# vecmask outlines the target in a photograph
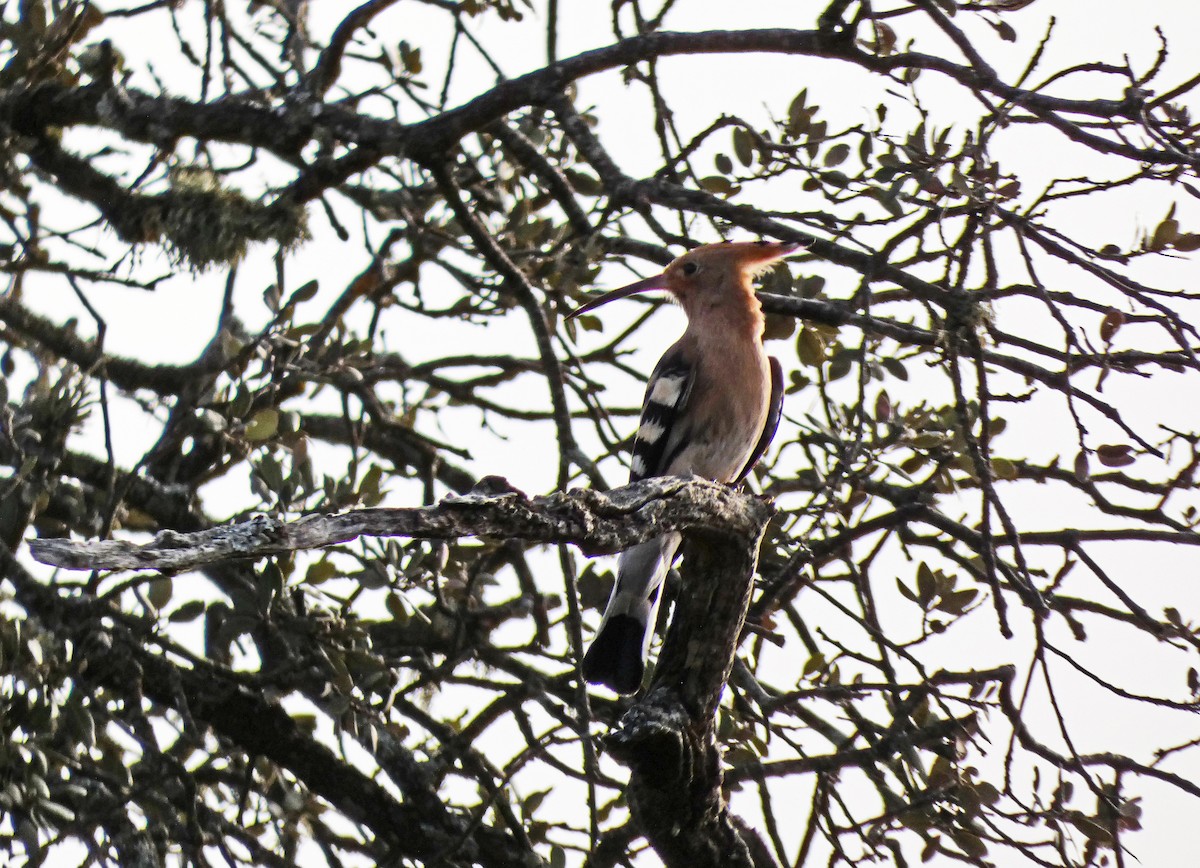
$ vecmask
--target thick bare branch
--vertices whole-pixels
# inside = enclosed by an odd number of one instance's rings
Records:
[[[485,477],[473,491],[463,496],[450,495],[434,507],[359,510],[336,515],[312,515],[290,523],[263,516],[239,524],[192,533],[160,532],[152,542],[140,546],[124,540],[77,541],[42,539],[29,543],[35,558],[50,565],[79,570],[148,569],[172,573],[238,558],[255,558],[329,546],[363,536],[450,539],[466,536],[512,538],[545,543],[573,542],[592,555],[620,550],[669,530],[694,531],[737,539],[755,532],[766,505],[727,486],[699,479],[655,478],[607,492],[580,490],[529,498],[498,477]]]

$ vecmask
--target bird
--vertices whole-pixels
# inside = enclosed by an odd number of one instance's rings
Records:
[[[630,483],[657,476],[698,476],[722,483],[739,484],[763,455],[779,424],[783,395],[782,369],[777,358],[767,356],[763,347],[764,316],[750,281],[801,246],[790,242],[718,242],[697,247],[676,258],[662,273],[592,298],[569,314],[572,318],[620,298],[663,289],[682,307],[687,317],[686,331],[660,358],[648,381],[630,463]],[[584,679],[625,695],[636,693],[642,682],[664,582],[682,539],[675,531],[634,546],[620,554],[617,578],[597,633],[581,662]]]

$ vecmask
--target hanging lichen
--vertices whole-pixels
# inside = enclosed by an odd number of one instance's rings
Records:
[[[201,270],[216,265],[233,263],[242,257],[252,242],[272,242],[289,249],[308,237],[306,214],[303,205],[278,200],[270,204],[251,200],[237,191],[224,188],[212,172],[191,167],[173,169],[169,177],[170,189],[162,194],[140,198],[138,212],[131,220],[122,220],[118,232],[129,241],[161,243],[176,261],[192,269]]]

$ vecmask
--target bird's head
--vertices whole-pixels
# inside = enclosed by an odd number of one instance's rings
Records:
[[[669,292],[680,304],[691,319],[706,312],[721,309],[745,309],[758,316],[758,308],[751,286],[752,278],[778,260],[797,250],[801,245],[794,243],[762,241],[758,242],[726,242],[706,245],[693,249],[674,260],[662,273],[605,293],[590,300],[569,314],[568,319],[617,299],[655,290]]]

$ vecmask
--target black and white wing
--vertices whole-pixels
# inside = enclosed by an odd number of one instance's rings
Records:
[[[663,475],[681,449],[688,441],[685,409],[691,394],[695,372],[694,368],[678,344],[668,350],[657,364],[647,384],[639,427],[633,445],[631,464],[630,482],[636,482],[649,477]]]

